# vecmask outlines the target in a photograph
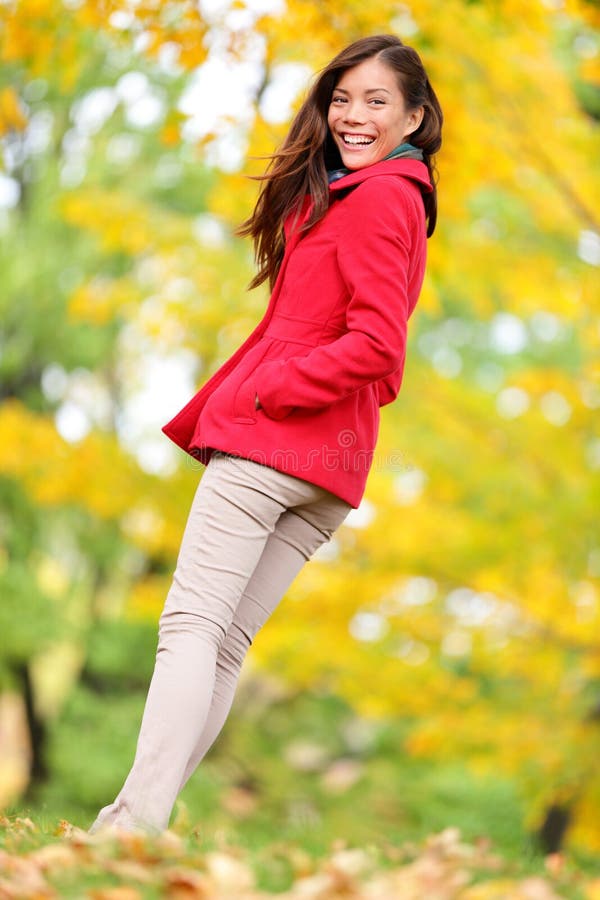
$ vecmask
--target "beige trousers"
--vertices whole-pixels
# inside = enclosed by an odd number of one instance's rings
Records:
[[[222,729],[230,709],[242,663],[253,640],[307,560],[323,542],[328,541],[353,507],[323,488],[264,465],[218,451],[214,453],[195,493],[182,541],[173,578],[159,622],[159,636],[155,667],[148,693],[132,769],[115,801],[101,810],[90,831],[108,826],[157,832],[166,828],[177,796]]]

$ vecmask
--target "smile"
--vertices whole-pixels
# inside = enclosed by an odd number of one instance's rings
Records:
[[[352,146],[363,145],[367,146],[373,143],[375,138],[364,135],[342,134],[341,137],[344,143]]]

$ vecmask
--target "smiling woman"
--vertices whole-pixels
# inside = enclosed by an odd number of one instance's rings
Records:
[[[301,224],[301,232],[307,231],[326,215],[330,207],[330,184],[351,171],[394,159],[418,160],[426,165],[428,188],[421,191],[426,216],[428,237],[434,233],[437,215],[435,155],[440,148],[443,113],[418,53],[393,35],[377,35],[356,41],[343,50],[322,70],[292,123],[286,139],[273,157],[253,214],[239,230],[240,234],[253,236],[259,272],[251,283],[251,288],[267,280],[274,287],[284,254],[282,223],[291,215],[295,219],[305,211],[304,199],[310,196],[310,207]],[[368,148],[354,150],[353,139],[370,141]],[[412,174],[420,168],[408,166]]]
[[[405,143],[411,134],[417,130],[423,119],[424,107],[408,108],[394,71],[376,58],[372,58],[345,72],[334,90],[328,116],[328,125],[344,164],[349,169],[354,170],[370,165],[387,156],[397,147]]]
[[[166,827],[177,795],[218,736],[228,714],[243,661],[252,642],[306,562],[361,503],[378,436],[379,408],[398,396],[404,369],[408,320],[417,303],[425,271],[426,239],[436,225],[436,198],[432,156],[440,146],[442,114],[417,53],[392,35],[381,35],[359,41],[342,51],[320,74],[266,175],[254,212],[239,231],[253,237],[259,269],[252,285],[269,280],[273,291],[263,319],[249,337],[163,429],[173,441],[208,467],[193,499],[173,579],[160,620],[158,651],[132,770],[116,800],[101,811],[91,830],[106,826],[159,830]]]

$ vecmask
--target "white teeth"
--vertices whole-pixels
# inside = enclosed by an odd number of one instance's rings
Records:
[[[341,135],[345,143],[356,145],[362,144],[367,145],[373,143],[374,138],[369,138],[361,136]]]

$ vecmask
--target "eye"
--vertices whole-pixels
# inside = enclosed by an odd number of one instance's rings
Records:
[[[380,98],[373,98],[368,102],[379,105],[384,105],[386,101]]]
[[[331,102],[334,103],[341,103],[346,102],[344,97],[340,96],[337,96],[333,97]]]

